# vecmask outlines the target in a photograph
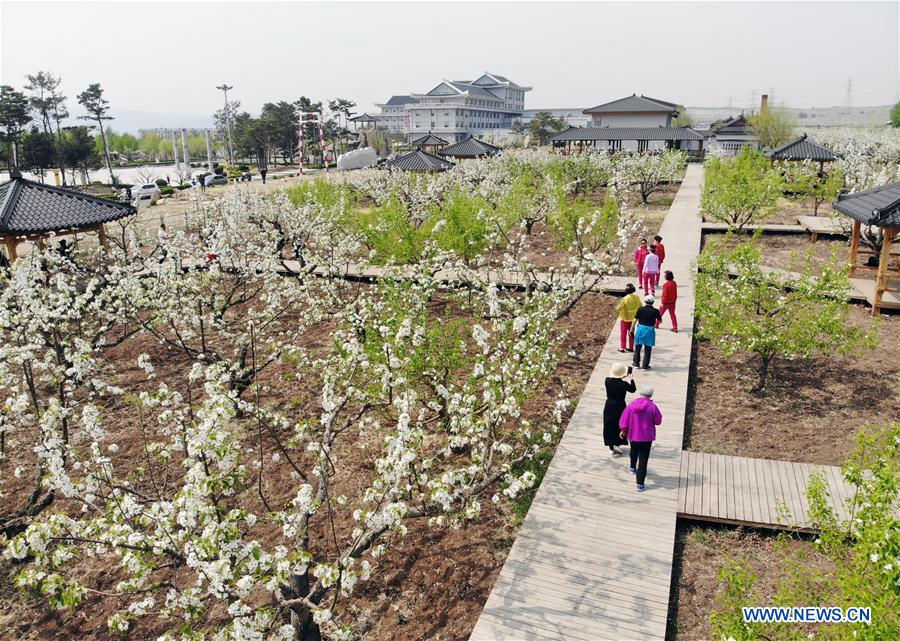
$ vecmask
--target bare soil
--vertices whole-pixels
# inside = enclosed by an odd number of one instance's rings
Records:
[[[769,533],[757,530],[720,528],[682,521],[678,527],[676,538],[675,584],[670,603],[670,615],[676,615],[674,628],[667,637],[672,641],[708,641],[716,638],[709,620],[710,613],[721,609],[719,598],[723,590],[723,585],[718,576],[721,569],[731,562],[747,563],[757,578],[755,586],[761,601],[753,605],[765,606],[773,603],[778,582],[790,578],[784,568],[784,560],[803,563],[807,567],[827,573],[833,570],[832,564],[815,550],[814,545],[807,539]]]
[[[746,355],[728,359],[710,341],[699,341],[696,347],[696,371],[693,415],[686,432],[686,446],[691,449],[721,454],[822,464],[839,465],[855,447],[855,434],[866,424],[883,424],[896,419],[900,396],[900,315],[881,315],[876,321],[878,348],[856,355],[827,355],[807,360],[777,361],[767,393],[759,396],[750,391],[755,382],[756,361]],[[867,307],[855,306],[852,311],[852,322],[867,328],[873,321]]]
[[[392,542],[370,582],[361,584],[349,604],[368,641],[403,639],[467,639],[514,539],[518,524],[511,504],[495,505],[486,497],[480,521],[460,530],[429,527],[425,522],[411,521],[408,536]],[[538,423],[547,420],[559,391],[577,401],[601,352],[615,317],[615,297],[588,293],[558,325],[567,334],[559,348],[560,359],[556,371],[537,395],[523,407],[522,418]],[[52,612],[43,600],[27,597],[13,587],[13,578],[20,568],[3,559],[0,564],[0,629],[22,641],[85,638],[113,641],[116,637],[107,630],[106,618],[121,605],[113,598],[90,593],[85,604],[75,612]],[[136,362],[137,354],[148,352],[156,366],[156,382],[165,380],[181,392],[188,359],[181,353],[145,336],[135,336],[105,354],[108,364],[107,380],[133,394],[150,386]],[[314,412],[318,396],[314,385],[301,385],[288,367],[278,364],[266,372],[263,383],[271,387],[270,395],[282,409]],[[354,472],[336,481],[333,492],[347,495],[353,502],[371,465],[372,454],[355,437],[336,445],[331,456],[344,461]],[[143,436],[133,414],[113,401],[106,409],[116,426],[115,439],[124,458],[131,456],[137,466]],[[267,465],[263,484],[271,502],[279,505],[295,494],[297,482],[291,479],[289,467],[284,463]],[[96,561],[82,565],[89,587],[110,592],[122,577],[112,565]],[[128,639],[151,641],[174,623],[149,617],[136,623]],[[303,336],[312,350],[323,349],[330,343],[330,324],[322,323]],[[280,535],[280,528],[260,524],[257,534],[268,545]],[[259,442],[248,429],[247,450],[250,457],[258,446],[272,453],[272,441]],[[261,509],[253,487],[237,500],[257,513]],[[353,525],[348,511],[338,521],[337,538],[346,537]],[[314,551],[330,543],[313,532],[310,545]],[[0,497],[0,510],[7,512],[16,496]],[[27,491],[28,478],[23,478],[16,494]],[[211,614],[224,620],[225,612]],[[171,581],[181,580],[174,570]]]

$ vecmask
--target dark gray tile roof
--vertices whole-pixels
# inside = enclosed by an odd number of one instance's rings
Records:
[[[443,171],[453,167],[454,163],[448,161],[423,151],[417,150],[385,163],[384,168],[391,169],[396,169],[404,171]]]
[[[449,82],[441,82],[425,95],[432,96],[453,96],[458,95],[459,92],[464,90],[458,89]]]
[[[688,127],[573,127],[556,134],[549,139],[553,142],[580,141],[644,140],[657,141],[704,140],[704,135]]]
[[[496,155],[502,151],[501,148],[477,139],[471,136],[470,137],[450,146],[446,147],[438,153],[442,156],[460,158],[472,158],[490,156]]]
[[[842,195],[833,204],[833,208],[865,224],[870,224],[885,227],[900,229],[900,182],[896,182],[852,194]]]
[[[395,95],[390,98],[386,104],[391,106],[409,104],[417,102],[412,96],[406,95]]]
[[[669,113],[677,111],[676,107],[671,103],[656,100],[634,94],[634,95],[592,107],[583,111],[584,114],[603,113],[642,112]]]
[[[838,156],[829,149],[812,141],[807,138],[807,134],[804,133],[801,137],[780,147],[771,150],[765,153],[766,156],[777,160],[803,160],[822,161],[824,162],[837,160]]]
[[[417,145],[438,146],[445,145],[449,142],[430,133],[423,136],[412,141],[410,144]]]
[[[742,114],[739,116],[730,118],[721,125],[715,129],[716,134],[720,134],[724,135],[731,134],[738,134],[743,135],[750,132],[750,121]]]
[[[0,234],[27,235],[90,227],[135,214],[137,210],[131,204],[90,196],[74,190],[53,187],[19,178],[15,178],[0,185]]]
[[[382,117],[376,116],[371,115],[364,113],[357,116],[350,118],[349,120],[354,122],[377,121]]]
[[[500,98],[497,95],[486,89],[478,85],[459,83],[453,83],[452,85],[461,91],[467,91],[471,96],[496,99]]]

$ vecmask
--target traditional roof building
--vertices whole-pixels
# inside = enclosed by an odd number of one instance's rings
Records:
[[[5,246],[11,262],[17,258],[17,245],[23,241],[31,241],[41,246],[49,234],[65,234],[96,231],[102,245],[106,246],[106,237],[103,224],[134,214],[138,211],[131,204],[87,195],[74,190],[56,187],[30,181],[15,175],[14,170],[12,179],[0,185],[0,238]]]
[[[410,141],[410,144],[416,146],[419,150],[426,151],[430,149],[432,153],[437,152],[448,144],[447,141],[430,133]]]
[[[673,118],[679,116],[678,105],[670,102],[632,94],[634,95],[598,105],[584,110],[584,114],[591,116],[591,127],[670,127]]]
[[[502,152],[501,148],[470,136],[462,141],[444,148],[439,153],[441,156],[450,157],[457,159],[474,158],[493,156]]]
[[[524,95],[532,88],[519,85],[503,76],[486,72],[475,80],[444,80],[426,93],[414,93],[408,96],[393,96],[388,102],[377,105],[382,109],[382,123],[387,131],[406,133],[410,140],[420,136],[425,132],[433,132],[451,142],[458,142],[469,136],[478,136],[510,129],[514,121],[521,117],[524,107]]]
[[[766,152],[765,155],[775,161],[798,161],[809,160],[821,163],[832,162],[838,159],[837,155],[829,149],[809,139],[805,132],[801,137],[777,148]]]
[[[440,171],[444,171],[453,167],[455,164],[444,159],[421,150],[417,150],[399,157],[386,163],[383,167],[386,169],[395,169],[403,171],[423,172]]]
[[[900,310],[900,273],[896,273],[893,278],[889,275],[891,258],[898,258],[890,250],[900,234],[900,182],[896,182],[852,194],[842,195],[833,204],[834,209],[848,216],[853,220],[850,251],[850,277],[853,278],[857,270],[876,270],[876,277],[874,283],[870,280],[854,279],[853,283],[866,292],[872,307],[873,314],[878,314],[883,306]],[[881,247],[876,259],[867,261],[864,265],[857,264],[859,255],[873,255],[877,253],[859,248],[863,225],[877,227],[880,231]]]
[[[550,138],[551,144],[555,147],[572,151],[574,145],[579,151],[588,148],[612,151],[627,150],[642,152],[666,149],[678,149],[702,153],[704,138],[702,134],[688,127],[678,127],[658,126],[656,127],[586,127],[570,128],[556,134]]]
[[[743,147],[750,146],[754,148],[758,147],[758,139],[752,130],[750,122],[742,112],[739,116],[730,118],[720,125],[712,127],[715,147],[728,155],[737,155]]]
[[[365,113],[349,118],[349,121],[354,123],[354,129],[361,124],[364,129],[371,128],[377,128],[378,124],[382,117],[370,115],[364,112]]]

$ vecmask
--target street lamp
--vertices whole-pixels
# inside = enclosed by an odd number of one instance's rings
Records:
[[[233,89],[233,87],[223,83],[215,88],[224,92],[226,127],[228,138],[229,159],[229,163],[233,166],[235,165],[232,138],[230,116],[230,110],[227,95],[227,91]]]

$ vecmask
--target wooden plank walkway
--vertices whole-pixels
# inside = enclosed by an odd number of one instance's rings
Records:
[[[798,234],[807,232],[806,228],[800,225],[782,224],[774,224],[750,224],[746,225],[742,228],[744,232],[753,232],[761,229],[763,233],[773,233]],[[730,230],[731,226],[726,223],[712,222],[703,222],[701,226],[703,232],[724,233]],[[666,245],[668,252],[668,245]]]
[[[679,285],[678,311],[680,334],[660,330],[653,353],[653,370],[635,372],[638,386],[651,384],[664,418],[651,454],[646,492],[638,493],[626,457],[612,457],[602,443],[602,410],[605,399],[604,381],[612,363],[625,360],[618,352],[618,327],[614,327],[563,436],[536,497],[472,633],[470,641],[569,639],[583,641],[662,641],[665,636],[679,494],[680,466],[693,326],[693,280],[689,264],[699,251],[701,236],[699,206],[703,167],[691,164],[660,231],[666,242],[665,268],[673,270]]]
[[[326,267],[316,267],[311,273],[317,276],[342,278],[351,280],[372,282],[384,277],[390,270],[388,268],[347,263],[336,271]],[[504,288],[524,289],[529,280],[520,272],[490,268],[479,268],[479,272],[487,276],[489,280]],[[626,283],[638,285],[636,277],[614,275],[604,276],[596,290],[604,293],[617,294],[624,294]],[[463,284],[466,280],[465,276],[452,269],[439,270],[435,275],[438,280],[450,284]],[[198,258],[179,259],[180,268],[186,271],[205,269],[209,266],[206,260]],[[562,283],[569,277],[563,272],[550,273],[535,272],[534,276],[542,283]],[[305,273],[306,269],[298,261],[284,260],[284,267],[278,271],[285,275]],[[137,276],[152,276],[157,274],[159,266],[151,262],[151,265]],[[593,277],[587,275],[585,283],[592,281]],[[222,264],[223,269],[230,269],[229,264]]]
[[[721,455],[692,451],[683,451],[681,459],[681,471],[679,477],[678,515],[693,519],[721,523],[813,531],[806,494],[810,477],[815,473],[822,476],[827,483],[832,505],[841,519],[847,519],[855,489],[843,478],[839,467]]]
[[[871,306],[874,302],[875,291],[874,287],[875,283],[874,279],[850,278],[850,286],[847,292],[847,299],[852,302],[866,302]],[[881,307],[885,309],[900,309],[900,292],[886,291],[883,296]],[[760,264],[760,270],[765,273],[776,273],[788,276],[793,279],[798,279],[802,277],[800,273]],[[900,281],[900,275],[889,279],[893,286]],[[731,270],[730,276],[736,276],[738,272]]]
[[[805,230],[811,233],[811,242],[816,242],[819,235],[837,235],[848,236],[848,232],[844,230],[840,224],[833,220],[828,216],[800,216],[797,221]]]

